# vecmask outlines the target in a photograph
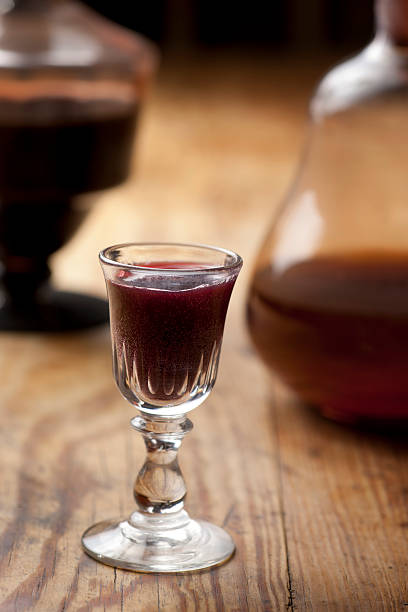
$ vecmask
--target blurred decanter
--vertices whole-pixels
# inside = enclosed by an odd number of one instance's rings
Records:
[[[343,422],[386,425],[408,420],[408,32],[408,2],[404,0],[378,0],[375,6],[377,29],[374,39],[361,53],[331,70],[321,81],[311,102],[311,129],[297,174],[259,252],[249,292],[247,315],[250,334],[262,359],[304,402],[317,406],[324,415]]]
[[[0,234],[1,289],[0,330],[53,330],[81,328],[106,320],[108,308],[104,302],[91,297],[53,291],[49,284],[48,257],[68,240],[84,218],[92,201],[88,194],[114,187],[125,181],[129,174],[138,113],[142,96],[156,63],[156,50],[144,38],[110,22],[79,3],[62,0],[3,0],[0,4]]]

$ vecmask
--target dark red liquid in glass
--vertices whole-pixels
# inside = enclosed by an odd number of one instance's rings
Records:
[[[217,363],[228,305],[235,279],[221,280],[216,285],[210,273],[207,278],[205,272],[185,274],[177,273],[177,269],[201,269],[204,265],[191,262],[147,262],[146,267],[174,270],[174,274],[141,275],[133,276],[131,272],[119,272],[114,281],[107,281],[107,287],[110,304],[112,334],[119,360],[123,360],[125,350],[127,366],[146,401],[172,402],[177,400],[196,383],[198,373],[207,371]],[[120,389],[127,398],[125,385]],[[131,394],[128,399],[135,401]]]
[[[275,275],[269,267],[258,271],[253,279],[248,308],[248,324],[253,339],[263,359],[293,389],[306,401],[320,406],[323,412],[335,418],[352,421],[368,419],[408,419],[408,258],[371,253],[364,256],[354,257],[340,256],[314,259],[294,265],[279,275]]]

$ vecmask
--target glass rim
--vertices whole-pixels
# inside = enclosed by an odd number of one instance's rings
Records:
[[[200,273],[211,273],[224,271],[230,271],[242,266],[243,261],[240,255],[231,250],[220,247],[199,243],[167,242],[128,242],[116,244],[107,247],[99,252],[99,258],[102,263],[113,267],[131,270],[137,270],[145,273],[152,272],[159,272],[162,274],[174,274],[175,268],[161,268],[143,265],[122,263],[109,258],[106,252],[116,249],[122,249],[128,247],[182,247],[193,248],[210,251],[215,251],[231,257],[232,261],[223,265],[218,265],[205,267],[189,268],[177,268],[177,274],[184,274],[188,275]]]

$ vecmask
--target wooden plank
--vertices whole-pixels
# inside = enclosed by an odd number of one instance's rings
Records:
[[[256,393],[252,399],[258,402],[255,428],[253,411],[245,409],[250,397],[242,397],[242,387],[235,384],[237,376],[252,395],[251,383],[257,378],[258,366],[247,367],[247,349],[240,334],[231,329],[226,339],[219,383],[207,405],[196,411],[195,428],[185,441],[181,462],[189,487],[189,508],[192,514],[223,524],[236,539],[238,553],[230,563],[216,570],[193,575],[147,576],[105,567],[88,558],[80,549],[80,534],[92,521],[130,512],[132,508],[131,487],[144,452],[139,436],[129,429],[128,420],[132,413],[115,389],[110,370],[110,348],[107,330],[74,336],[2,338],[1,346],[1,419],[1,460],[5,476],[1,483],[1,585],[0,598],[2,610],[175,610],[275,610],[286,605],[286,562],[278,497],[275,485],[277,479],[274,438],[267,407]],[[10,358],[19,366],[20,378],[10,376]]]
[[[293,401],[275,384],[275,408],[282,481],[284,524],[288,548],[288,562],[293,608],[301,610],[401,610],[408,606],[407,570],[408,566],[408,543],[406,537],[408,522],[407,496],[408,492],[408,450],[406,436],[388,436],[358,431],[324,420],[309,409]]]

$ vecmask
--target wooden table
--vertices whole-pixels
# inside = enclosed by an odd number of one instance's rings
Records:
[[[220,244],[239,251],[247,262],[231,303],[217,385],[207,402],[193,413],[195,429],[184,441],[180,461],[189,487],[188,508],[191,514],[224,525],[237,542],[237,555],[224,567],[192,575],[141,575],[100,565],[81,552],[80,535],[93,521],[132,511],[131,487],[144,455],[141,439],[127,424],[133,413],[115,389],[111,373],[109,334],[106,328],[70,335],[3,334],[0,338],[1,490],[0,505],[1,611],[149,611],[374,610],[402,610],[408,607],[408,453],[406,441],[355,432],[320,419],[295,402],[275,381],[271,385],[246,336],[243,313],[247,280],[258,244],[290,177],[302,139],[306,101],[316,76],[323,66],[282,58],[197,58],[188,65],[166,64],[144,117],[139,144],[137,180],[103,197],[75,239],[54,258],[53,269],[58,285],[103,295],[104,289],[96,255],[101,246],[124,240],[186,240]]]

